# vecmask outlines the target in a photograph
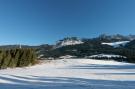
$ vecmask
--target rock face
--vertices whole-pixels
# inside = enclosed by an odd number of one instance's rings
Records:
[[[56,43],[55,48],[59,48],[65,46],[72,45],[83,44],[83,43],[79,38],[75,37],[71,37],[69,38],[65,38],[62,40],[60,40]]]
[[[95,39],[100,39],[100,41],[107,42],[111,42],[124,41],[131,41],[135,39],[135,35],[130,35],[126,36],[118,34],[113,35],[109,35],[103,34],[101,35]]]

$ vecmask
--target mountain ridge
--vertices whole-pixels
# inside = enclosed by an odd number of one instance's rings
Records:
[[[83,38],[71,37],[65,38],[56,42],[57,43],[52,45],[46,44],[44,44],[37,46],[21,45],[21,48],[31,48],[36,50],[38,55],[39,55],[39,58],[44,58],[60,58],[62,56],[70,55],[79,58],[86,58],[84,57],[95,55],[102,54],[119,55],[124,56],[128,59],[125,59],[130,62],[135,62],[135,35],[130,36],[114,35],[104,35],[104,34],[94,38]],[[7,45],[3,46],[0,46],[1,49],[10,49],[19,48],[19,45]],[[119,46],[115,47],[112,46],[114,45],[102,44],[103,43],[110,43],[114,44],[115,42],[117,43],[121,43],[123,44],[119,44]],[[123,42],[125,41],[129,43],[122,43],[123,40]],[[118,60],[117,58],[116,60]]]

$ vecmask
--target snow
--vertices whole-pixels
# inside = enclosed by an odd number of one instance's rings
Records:
[[[120,45],[124,46],[128,43],[130,42],[128,41],[121,41],[117,42],[107,43],[101,43],[104,45],[108,45],[112,46],[116,48],[116,47],[120,47]]]
[[[66,55],[65,56],[61,56],[58,58],[63,59],[67,59],[76,58],[76,56]]]
[[[45,61],[41,64],[36,65],[31,67],[20,68],[10,69],[0,70],[0,89],[135,89],[135,64],[125,63],[118,62],[114,61],[96,60],[88,59],[62,59],[60,60],[51,60]]]
[[[45,55],[42,54],[41,53],[38,57],[39,58],[41,58]]]
[[[74,45],[78,44],[82,44],[83,42],[79,40],[77,41],[67,40],[69,41],[62,42],[61,46]]]
[[[127,58],[124,56],[111,54],[98,54],[96,55],[92,55],[88,57],[90,58],[97,57],[101,58],[102,57],[113,58],[111,57],[116,58],[122,58],[120,57]]]
[[[56,48],[60,48],[60,47],[72,45],[83,44],[83,42],[82,41],[78,39],[79,40],[74,40],[68,39],[70,40],[65,40],[61,42],[59,42],[56,44],[60,43],[59,46],[58,44]]]

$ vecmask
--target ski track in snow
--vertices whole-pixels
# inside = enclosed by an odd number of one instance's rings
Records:
[[[33,67],[20,68],[10,69],[0,70],[0,89],[135,89],[135,64],[125,63],[123,63],[112,61],[95,60],[89,59],[63,59],[59,60],[53,60],[50,62],[45,62],[39,65],[31,66]]]

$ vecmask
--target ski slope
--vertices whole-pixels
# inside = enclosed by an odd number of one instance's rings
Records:
[[[0,70],[0,89],[135,89],[135,64],[123,63],[112,61],[95,60],[89,59],[62,59],[60,60],[45,61],[41,64],[39,64],[31,67],[21,68],[10,69]]]

